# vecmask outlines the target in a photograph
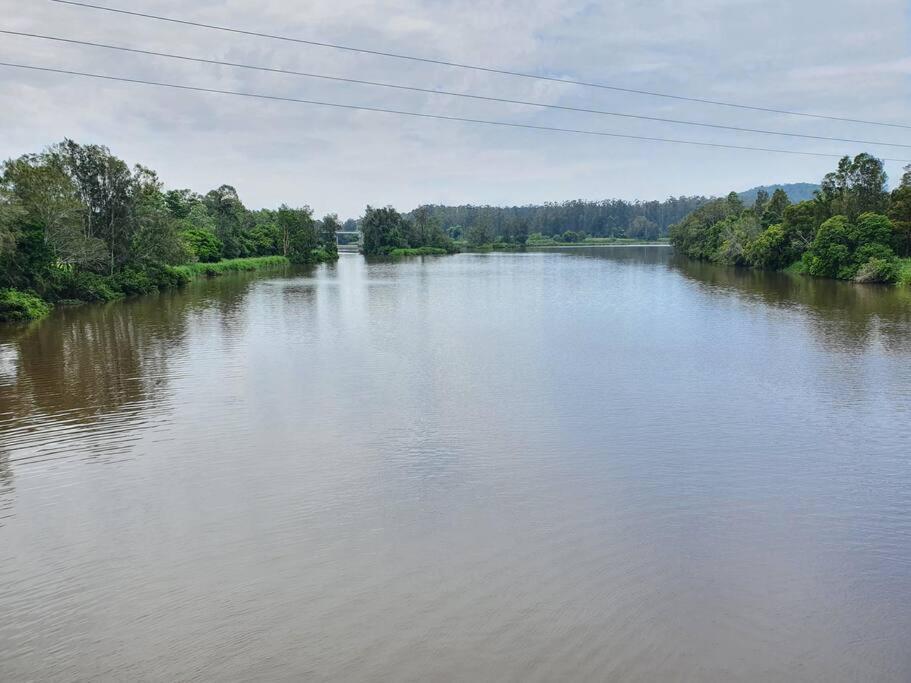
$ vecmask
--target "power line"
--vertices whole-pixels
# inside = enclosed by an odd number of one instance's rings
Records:
[[[281,41],[346,51],[470,70],[567,84],[690,102],[747,110],[852,123],[907,129],[911,129],[911,125],[858,119],[813,113],[748,105],[737,103],[643,90],[558,77],[540,75],[495,68],[357,47],[240,29],[104,6],[72,0],[50,0],[56,3],[183,25]]]
[[[264,94],[218,89],[112,76],[85,72],[4,62],[0,62],[0,66],[36,71],[78,76],[104,80],[147,85],[181,90],[303,104],[340,109],[392,114],[411,117],[545,131],[635,140],[720,148],[831,158],[842,158],[839,154],[791,150],[667,138],[548,126],[416,112],[386,108],[321,101]],[[883,161],[906,163],[910,160],[888,158]]]
[[[911,144],[892,143],[760,129],[642,115],[505,98],[388,83],[246,64],[148,50],[32,33],[0,29],[0,34],[12,35],[138,54],[206,64],[333,81],[438,95],[567,111],[717,129],[816,140],[911,149]]]

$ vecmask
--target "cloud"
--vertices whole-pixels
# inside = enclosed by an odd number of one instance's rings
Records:
[[[775,181],[817,180],[833,163],[825,160],[524,131],[180,91],[0,68],[0,154],[8,157],[35,150],[65,137],[107,144],[124,159],[156,167],[167,184],[205,191],[226,182],[235,185],[248,205],[310,204],[318,211],[357,216],[365,204],[393,204],[406,210],[421,202],[529,203],[581,197],[653,198],[686,193],[719,193]],[[873,11],[867,2],[719,0],[596,3],[560,0],[533,3],[424,0],[292,2],[288,0],[137,0],[97,0],[115,6],[253,30],[527,72],[609,83],[621,86],[877,120],[909,121],[909,20],[904,0],[882,0]],[[481,94],[729,124],[911,143],[907,131],[799,119],[456,69],[174,25],[42,2],[0,1],[8,28],[239,62]],[[836,153],[855,153],[858,146],[741,134],[419,94],[168,60],[3,36],[0,60],[209,87],[468,117]],[[899,149],[871,148],[886,156],[902,156]]]

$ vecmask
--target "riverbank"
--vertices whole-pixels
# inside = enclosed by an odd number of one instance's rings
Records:
[[[61,286],[58,290],[64,294],[52,300],[44,299],[33,293],[9,288],[0,290],[0,323],[12,323],[34,321],[47,316],[55,305],[60,306],[80,305],[92,303],[104,303],[121,299],[177,289],[196,279],[216,277],[232,273],[284,268],[290,265],[290,260],[282,255],[229,259],[211,263],[195,263],[176,266],[149,266],[143,269],[133,268],[122,271],[110,276],[101,276],[90,273],[61,272]],[[334,259],[327,253],[316,255],[318,263]]]
[[[285,267],[290,264],[289,259],[283,256],[265,256],[263,257],[256,257],[229,259],[211,263],[196,263],[176,266],[175,270],[184,274],[191,280],[203,277],[215,277],[229,273],[244,272]]]

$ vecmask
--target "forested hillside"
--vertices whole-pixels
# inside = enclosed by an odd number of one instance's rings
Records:
[[[771,196],[776,190],[780,189],[784,191],[791,203],[796,203],[813,199],[815,192],[820,191],[820,185],[812,183],[788,183],[786,184],[779,184],[759,186],[738,193],[739,197],[746,204],[751,205],[755,202],[759,192],[764,192]]]

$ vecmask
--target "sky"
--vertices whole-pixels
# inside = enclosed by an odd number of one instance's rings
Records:
[[[167,187],[187,187],[202,193],[226,183],[234,186],[249,208],[310,205],[316,213],[355,217],[369,204],[409,210],[422,203],[513,205],[577,199],[661,199],[673,195],[717,195],[769,183],[816,182],[835,165],[836,159],[690,146],[497,127],[192,92],[0,67],[0,158],[12,158],[67,138],[106,145],[124,160],[156,169]],[[509,70],[759,106],[905,124],[911,123],[911,3],[907,0],[639,0],[585,1],[339,0],[92,0],[95,4],[256,31]],[[399,60],[166,23],[37,0],[0,0],[0,28],[270,67],[477,94],[712,123],[911,145],[911,129],[889,128],[734,109]],[[911,161],[911,149],[743,133],[408,92],[122,53],[0,34],[0,61],[203,87],[537,125],[839,154],[869,153]],[[903,162],[885,164],[892,181],[899,179]]]

